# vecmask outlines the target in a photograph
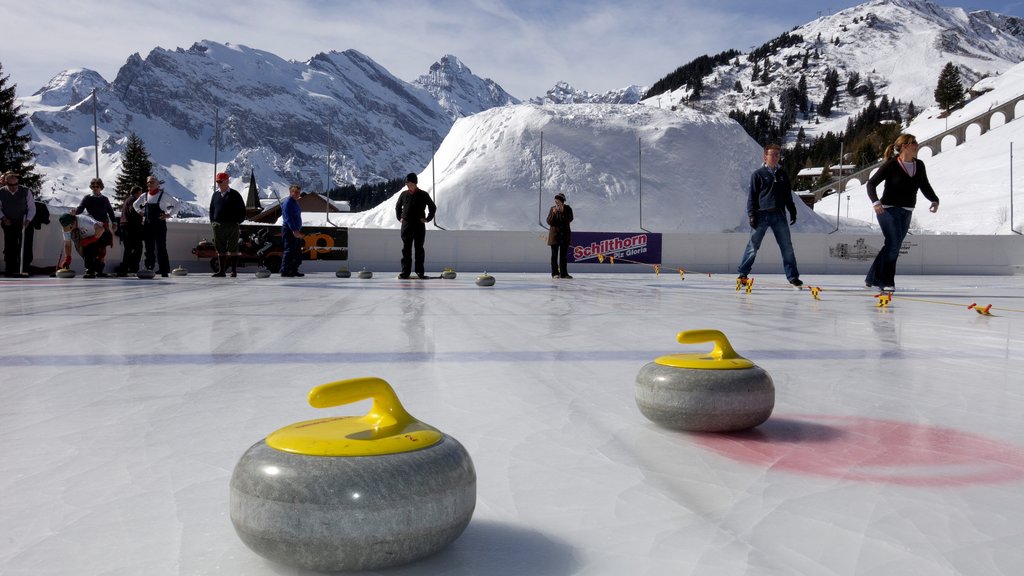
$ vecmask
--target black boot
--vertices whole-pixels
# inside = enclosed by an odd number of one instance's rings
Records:
[[[212,275],[212,277],[226,277],[225,269],[226,271],[226,256],[218,254],[218,268],[217,272]]]
[[[237,277],[237,268],[238,256],[239,255],[235,254],[231,256],[231,270],[230,277],[234,278]]]

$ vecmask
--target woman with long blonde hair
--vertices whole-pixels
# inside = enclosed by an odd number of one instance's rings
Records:
[[[913,135],[904,133],[898,136],[894,142],[886,148],[883,156],[885,161],[867,183],[867,193],[872,202],[876,217],[884,237],[884,244],[868,271],[865,280],[866,287],[891,292],[895,290],[895,276],[896,264],[903,241],[909,230],[918,190],[931,202],[929,209],[932,214],[938,210],[939,200],[928,180],[924,163],[916,157],[920,146]],[[885,183],[881,198],[877,195],[877,185]]]

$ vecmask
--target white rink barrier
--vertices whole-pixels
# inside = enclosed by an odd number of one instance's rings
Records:
[[[428,228],[425,242],[427,270],[438,273],[447,267],[459,272],[549,272],[550,249],[546,244],[546,231],[450,231]],[[983,236],[959,235],[916,235],[907,237],[899,263],[899,274],[956,275],[1009,275],[1024,272],[1024,237],[1017,235]],[[881,234],[840,234],[793,234],[794,247],[801,274],[860,274],[866,271],[882,243]],[[675,273],[679,267],[690,273],[734,273],[748,239],[747,233],[693,234],[662,234],[662,273]],[[343,267],[353,270],[367,269],[377,272],[399,271],[402,245],[398,229],[348,229],[348,261],[304,260],[302,271],[334,272]],[[172,269],[179,266],[198,273],[210,271],[209,259],[199,259],[191,252],[198,242],[212,238],[210,224],[172,221],[168,222],[168,249]],[[55,264],[62,243],[60,229],[54,217],[51,224],[36,232],[33,265],[42,267]],[[753,270],[754,274],[782,274],[780,253],[771,234],[767,233]],[[570,264],[572,273],[582,272],[650,273],[649,265],[627,264],[620,259],[614,264]],[[107,253],[107,272],[111,271],[121,260],[122,247],[115,238],[115,246]],[[255,272],[255,265],[240,268],[239,273]],[[73,267],[82,268],[81,258],[75,254]]]

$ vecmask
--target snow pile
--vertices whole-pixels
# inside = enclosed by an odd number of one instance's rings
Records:
[[[430,191],[432,178],[437,178],[433,194],[438,207],[437,224],[448,229],[503,230],[535,230],[545,215],[555,193],[564,193],[575,212],[574,230],[628,231],[643,228],[656,232],[702,232],[747,231],[746,194],[750,173],[760,165],[763,155],[757,144],[735,123],[723,116],[688,110],[672,112],[644,106],[591,104],[555,106],[523,105],[497,108],[457,121],[432,162],[419,176],[421,188]],[[352,227],[397,228],[393,197],[370,211],[331,218]],[[798,202],[798,232],[831,231],[832,226]],[[543,132],[543,185],[541,190],[541,141]]]

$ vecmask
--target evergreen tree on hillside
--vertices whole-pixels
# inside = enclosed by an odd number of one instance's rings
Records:
[[[367,210],[376,206],[404,188],[405,178],[400,178],[381,182],[362,185],[358,187],[351,184],[337,187],[329,191],[328,196],[333,200],[339,200],[348,201],[351,212],[359,212]]]
[[[944,109],[947,113],[952,109],[957,107],[964,102],[964,88],[960,78],[960,74],[957,68],[952,62],[948,62],[940,73],[934,93],[934,97],[938,105]]]
[[[133,131],[129,137],[123,153],[121,169],[115,184],[115,204],[120,205],[129,194],[132,187],[137,185],[146,190],[146,180],[153,170],[153,166],[142,140]]]
[[[30,148],[31,136],[24,131],[28,123],[27,118],[15,100],[16,94],[16,85],[7,86],[8,77],[3,74],[2,64],[0,67],[0,174],[13,171],[19,174],[19,185],[31,191],[36,198],[40,195],[41,177],[34,172],[35,166],[33,162],[35,155]]]

